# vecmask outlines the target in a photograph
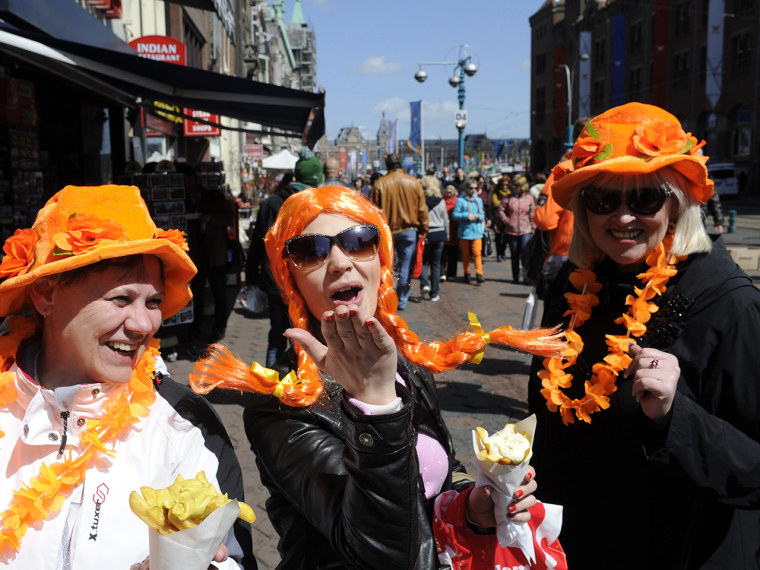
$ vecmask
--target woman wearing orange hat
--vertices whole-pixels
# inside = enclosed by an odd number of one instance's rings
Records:
[[[700,219],[700,205],[714,192],[696,138],[683,131],[676,117],[654,106],[632,103],[609,110],[590,121],[574,145],[570,161],[555,169],[554,199],[575,213],[575,229],[569,252],[570,262],[545,301],[544,324],[564,324],[571,347],[563,358],[535,359],[529,386],[529,408],[539,416],[534,449],[535,465],[542,475],[542,500],[564,505],[562,540],[571,568],[759,568],[760,559],[760,385],[755,379],[760,367],[760,293],[729,256],[721,239],[711,242]]]
[[[0,562],[16,568],[54,569],[140,566],[149,554],[147,525],[130,511],[129,494],[144,485],[159,487],[172,482],[178,473],[189,479],[204,470],[210,482],[242,500],[241,474],[222,424],[207,404],[160,372],[163,367],[154,336],[162,321],[185,307],[191,296],[188,284],[195,273],[182,232],[156,228],[137,188],[124,186],[82,187],[68,186],[56,194],[38,214],[32,229],[19,229],[5,243],[0,272],[0,315],[7,316],[0,339],[0,463],[3,467],[0,495]],[[241,525],[222,548],[216,554],[224,568],[237,568],[245,551],[247,565],[255,569],[250,546],[250,531]]]
[[[470,523],[480,527],[494,527],[494,503],[482,487],[472,491],[472,483],[455,457],[452,441],[437,403],[436,388],[431,374],[477,359],[489,341],[537,353],[561,350],[550,331],[517,331],[505,326],[486,335],[475,320],[473,328],[446,342],[423,343],[396,313],[398,300],[393,287],[393,240],[383,211],[350,189],[324,187],[298,192],[286,200],[265,240],[272,271],[286,303],[293,326],[286,334],[296,343],[280,371],[248,366],[232,358],[220,345],[213,345],[211,356],[197,364],[190,383],[196,391],[206,392],[218,386],[263,393],[252,400],[245,413],[246,431],[259,465],[261,477],[271,494],[267,503],[268,515],[280,535],[281,568],[439,568],[432,530],[432,503],[442,491],[453,489],[468,493]],[[535,481],[525,481],[508,512],[518,521],[528,521]]]

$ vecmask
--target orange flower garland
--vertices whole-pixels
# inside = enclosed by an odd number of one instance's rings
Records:
[[[618,375],[627,368],[632,360],[628,353],[631,337],[641,337],[646,331],[646,324],[659,307],[650,300],[665,293],[667,281],[678,273],[675,264],[686,257],[672,257],[669,253],[673,237],[670,233],[645,259],[650,269],[636,276],[645,284],[643,288],[634,288],[635,295],[628,295],[625,302],[629,310],[613,322],[617,324],[625,324],[627,335],[605,335],[609,353],[602,361],[593,364],[591,377],[584,383],[585,397],[571,400],[561,389],[572,386],[573,376],[566,370],[575,365],[584,345],[581,337],[575,330],[590,317],[592,308],[600,303],[596,295],[602,287],[590,269],[578,269],[571,274],[570,281],[581,294],[569,293],[565,295],[570,308],[562,315],[572,317],[566,334],[569,345],[561,358],[548,358],[544,360],[544,369],[538,372],[543,388],[540,393],[546,398],[548,409],[553,412],[560,411],[564,425],[572,424],[577,419],[590,423],[592,413],[609,408],[609,396],[617,390],[616,382]]]
[[[60,510],[68,494],[83,481],[88,468],[101,452],[107,455],[114,455],[113,443],[122,437],[143,417],[147,416],[156,397],[152,386],[159,341],[154,339],[137,364],[124,390],[113,390],[104,404],[101,419],[89,420],[85,430],[79,434],[79,443],[84,449],[76,459],[70,449],[64,460],[49,465],[42,463],[39,474],[14,492],[9,507],[0,514],[0,553],[8,546],[17,552],[29,526],[37,522],[46,520],[51,512]],[[15,359],[20,342],[35,332],[36,324],[32,319],[18,317],[10,322],[11,327],[10,334],[0,338],[0,391],[1,405],[5,406],[16,398],[16,391],[9,379],[15,380],[15,373],[8,370]]]

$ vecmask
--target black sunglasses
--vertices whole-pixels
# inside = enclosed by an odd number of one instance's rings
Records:
[[[352,261],[368,261],[374,258],[378,250],[379,244],[379,228],[374,225],[355,225],[333,236],[318,234],[304,234],[291,238],[285,242],[285,250],[294,266],[301,270],[308,271],[320,267],[326,260],[333,245],[337,245]]]
[[[658,212],[672,192],[666,189],[654,187],[647,187],[630,190],[626,192],[604,188],[584,188],[581,192],[581,199],[587,210],[596,215],[608,215],[618,210],[625,194],[625,201],[628,208],[633,214],[642,215],[652,215]]]

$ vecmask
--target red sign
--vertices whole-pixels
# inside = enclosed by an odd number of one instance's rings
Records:
[[[188,137],[211,136],[221,136],[221,129],[205,123],[186,118],[184,121],[184,135]],[[183,114],[215,123],[219,123],[220,119],[219,115],[208,113],[204,111],[192,110],[184,107]]]
[[[135,49],[140,57],[186,66],[186,49],[184,43],[171,37],[165,36],[151,35],[153,36],[144,36],[131,41],[129,45]]]

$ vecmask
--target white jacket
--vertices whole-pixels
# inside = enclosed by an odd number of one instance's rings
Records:
[[[155,401],[147,417],[141,419],[122,440],[109,444],[116,452],[112,459],[101,453],[89,470],[84,481],[67,497],[61,510],[50,514],[48,519],[29,528],[17,554],[6,548],[0,555],[0,564],[19,569],[49,570],[126,569],[148,557],[148,526],[131,511],[128,498],[130,493],[145,485],[157,487],[170,484],[178,474],[191,479],[201,470],[218,489],[217,475],[220,460],[207,446],[201,429],[183,417],[162,395],[160,386]],[[0,439],[0,465],[4,471],[0,480],[0,512],[7,508],[13,491],[37,475],[43,462],[49,465],[59,461],[63,424],[61,412],[68,411],[66,450],[80,451],[78,433],[85,428],[84,421],[99,417],[108,391],[124,389],[124,385],[88,384],[50,391],[41,387],[14,366],[18,396],[16,401],[0,409],[0,428],[7,434]],[[188,392],[180,397],[184,408],[207,404],[184,388],[169,380],[176,396],[178,390]],[[231,554],[242,555],[241,548],[231,531],[226,541]],[[220,568],[240,568],[231,556]]]

